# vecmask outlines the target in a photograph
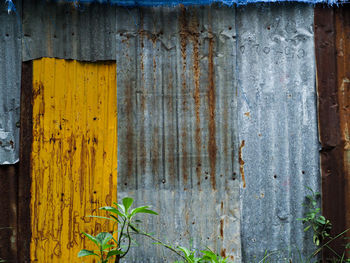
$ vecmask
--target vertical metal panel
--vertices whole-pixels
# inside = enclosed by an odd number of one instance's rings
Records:
[[[136,198],[136,204],[152,204],[160,213],[159,217],[151,216],[145,222],[146,230],[173,244],[189,246],[190,240],[196,249],[203,248],[207,245],[222,255],[240,261],[239,181],[236,177],[238,167],[237,163],[236,128],[237,124],[235,116],[236,100],[235,65],[236,61],[235,40],[235,8],[214,7],[172,8],[137,8],[130,11],[120,8],[117,12],[118,19],[116,41],[117,52],[118,76],[118,137],[119,141],[118,178],[118,199],[128,195]],[[150,242],[142,242],[140,247],[132,251],[126,262],[170,262],[174,258],[169,252],[153,246]]]
[[[0,1],[0,19],[1,23],[0,30],[0,165],[5,164],[13,164],[19,161],[19,130],[16,124],[19,124],[20,86],[21,72],[21,52],[20,13],[15,13],[8,14],[5,1]],[[18,12],[21,10],[21,1],[16,1],[16,5],[18,8]]]
[[[106,205],[110,205],[116,198],[117,152],[116,85],[116,66],[114,62],[94,63],[83,63],[79,62],[44,58],[33,62],[33,137],[31,173],[32,177],[31,196],[31,260],[42,262],[75,262],[78,251],[84,247],[93,248],[91,244],[87,242],[81,232],[84,231],[89,233],[104,230],[111,230],[111,226],[103,220],[92,219],[86,216],[102,214],[97,208]]]
[[[17,187],[18,169],[18,165],[5,165],[0,167],[0,194],[1,198],[0,207],[1,214],[0,221],[0,261],[5,259],[5,262],[19,262],[17,259]]]
[[[350,6],[344,6],[335,9],[335,21],[337,34],[336,35],[337,59],[337,74],[338,97],[340,128],[340,137],[341,139],[340,148],[342,152],[343,167],[339,167],[342,171],[345,183],[345,200],[343,203],[343,207],[341,210],[345,215],[345,228],[350,228],[350,210],[348,209],[350,206],[350,49]],[[350,237],[349,232],[347,237]]]
[[[335,235],[350,227],[350,219],[348,210],[349,200],[349,177],[350,173],[349,166],[349,115],[348,111],[349,105],[349,84],[350,80],[349,65],[349,56],[348,47],[350,43],[348,37],[350,30],[348,23],[350,19],[350,11],[349,7],[345,7],[333,8],[320,6],[315,9],[315,35],[317,70],[317,76],[319,99],[319,115],[320,141],[322,146],[321,157],[322,184],[323,200],[323,210],[325,215],[330,219],[333,224],[332,234]],[[339,253],[343,253],[345,241],[338,239],[330,245]],[[325,250],[324,259],[330,256],[333,256],[333,252]]]
[[[265,251],[276,253],[269,259],[278,263],[290,258],[294,262],[300,262],[299,253],[309,256],[313,248],[311,239],[303,231],[303,225],[295,219],[303,216],[302,204],[307,193],[307,186],[319,192],[320,186],[317,124],[315,81],[315,69],[313,29],[313,7],[303,4],[287,4],[283,5],[257,5],[237,8],[237,30],[238,40],[237,44],[238,96],[238,120],[240,149],[239,156],[242,180],[241,197],[242,225],[242,254],[243,262],[254,262],[263,258]]]
[[[20,175],[18,179],[18,189],[17,218],[17,222],[20,222],[17,227],[18,233],[17,243],[18,247],[18,262],[26,263],[30,262],[30,250],[31,228],[31,216],[30,209],[31,195],[30,191],[31,185],[31,158],[33,138],[33,94],[32,90],[33,86],[33,65],[32,61],[22,63],[21,84],[21,110],[20,123],[21,127],[20,132],[20,165],[19,169]]]
[[[114,6],[98,4],[93,4],[77,8],[74,4],[61,4],[54,1],[26,0],[23,3],[23,29],[24,33],[23,44],[23,60],[25,61],[42,57],[51,57],[89,61],[108,60],[115,60],[115,27],[116,19]]]

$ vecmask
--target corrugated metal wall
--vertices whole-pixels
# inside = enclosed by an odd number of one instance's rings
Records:
[[[81,232],[95,233],[104,230],[112,230],[107,221],[86,217],[90,215],[101,215],[99,207],[111,204],[116,199],[117,161],[117,127],[116,104],[116,62],[88,63],[45,58],[40,60],[35,60],[33,64],[33,136],[31,172],[32,179],[31,186],[31,260],[41,262],[77,262],[77,252],[84,247],[93,248],[90,242],[87,242]]]
[[[5,2],[1,0],[0,5],[0,19],[1,23],[0,30],[0,165],[5,164],[13,164],[19,161],[19,117],[21,66],[21,23],[20,12],[8,15]],[[19,11],[21,9],[21,1],[17,1]]]
[[[306,255],[313,249],[312,242],[303,232],[301,223],[295,220],[303,214],[302,204],[309,187],[320,190],[319,172],[313,32],[313,7],[293,4],[280,6],[252,6],[235,9],[221,7],[179,9],[165,9],[159,8],[134,10],[132,15],[122,10],[118,15],[124,23],[117,23],[117,60],[123,67],[118,68],[118,82],[119,152],[125,153],[119,157],[119,197],[130,195],[137,196],[138,202],[149,202],[160,208],[165,217],[152,220],[150,230],[160,233],[167,233],[166,238],[186,243],[192,238],[196,247],[207,244],[204,237],[209,237],[210,244],[224,255],[231,255],[240,261],[240,253],[236,252],[242,242],[243,262],[249,262],[263,258],[265,251],[276,252],[273,260],[281,260],[294,254],[293,260],[299,257],[298,251]],[[154,261],[146,246],[129,258],[134,261],[141,255],[147,260]],[[216,218],[204,228],[196,226],[197,221],[208,217]],[[229,201],[219,214],[216,208],[221,206],[219,197]],[[239,193],[242,215],[236,221]],[[227,247],[225,240],[231,240],[227,244],[237,243],[237,247]],[[173,233],[168,226],[170,221],[175,226]],[[216,236],[223,239],[222,243],[214,241]],[[212,183],[202,184],[203,177]],[[214,214],[201,213],[204,209]],[[215,190],[213,182],[219,182]],[[203,200],[203,192],[209,199]],[[215,126],[210,126],[211,117]],[[231,220],[230,211],[235,211]],[[192,217],[195,224],[189,225]],[[235,180],[240,171],[241,176]]]
[[[185,8],[159,8],[133,9],[130,14],[124,9],[118,9],[117,38],[117,65],[118,87],[118,137],[119,141],[118,178],[118,199],[127,195],[135,197],[138,204],[152,204],[161,214],[157,217],[151,217],[146,222],[147,230],[154,233],[171,243],[189,246],[191,240],[194,248],[200,249],[207,245],[221,254],[239,262],[241,258],[240,252],[239,187],[237,156],[236,85],[235,71],[236,59],[235,9],[218,7]],[[173,257],[160,249],[154,249],[152,244],[144,241],[140,248],[132,250],[126,262],[171,262]]]
[[[23,6],[23,61],[45,56],[90,61],[117,60],[118,89],[119,176],[118,189],[119,200],[126,195],[134,196],[138,204],[152,204],[162,215],[146,220],[147,230],[170,242],[187,245],[193,240],[194,248],[203,248],[206,244],[223,255],[234,257],[237,262],[259,261],[266,250],[275,253],[273,260],[278,261],[300,251],[307,254],[313,248],[311,240],[302,231],[302,224],[294,220],[304,213],[301,205],[307,192],[306,185],[319,191],[319,149],[316,112],[314,36],[313,27],[313,7],[303,4],[261,5],[233,8],[219,6],[182,8],[119,8],[96,4],[75,9],[74,5],[25,0]],[[58,175],[65,166],[47,164],[56,160],[61,163],[72,163],[73,176],[78,169],[74,157],[69,158],[70,143],[67,139],[61,153],[57,146],[60,140],[48,133],[58,131],[55,122],[41,130],[37,125],[33,128],[34,147],[43,147],[33,153],[40,157],[33,160],[33,168],[37,169],[38,183],[32,186],[36,193],[54,194],[55,199],[47,199],[44,204],[55,204],[63,209],[68,209],[61,205],[63,182],[43,175]],[[326,173],[327,182],[324,193],[345,181],[349,173],[347,96],[346,41],[346,19],[348,10],[344,8],[337,17],[337,41],[339,61],[333,61],[342,72],[338,80],[328,77],[329,71],[318,72],[318,80],[331,79],[337,88],[340,117],[339,135],[342,149],[340,179]],[[20,76],[17,63],[21,58],[20,30],[15,16],[1,13],[0,18],[6,20],[6,27],[1,27],[0,43],[6,46],[0,53],[2,72],[6,72],[6,78],[0,78],[0,89],[6,93],[0,98],[10,98],[7,83],[19,85]],[[36,76],[46,81],[64,81],[62,66],[80,68],[81,63],[45,59],[39,63],[52,65]],[[141,248],[132,250],[128,262],[141,262],[135,259],[141,254],[144,261],[163,261],[168,252],[142,244]],[[56,107],[66,107],[44,93],[45,106],[39,93],[35,100],[33,117],[41,115],[40,110],[46,109],[54,122],[59,117]],[[56,240],[57,233],[32,228],[33,236],[32,255],[45,258],[42,237]],[[8,134],[14,138],[16,150],[16,114],[10,115],[18,109],[15,102],[20,98],[18,92],[6,105],[15,105],[11,114],[1,118],[12,130]],[[322,152],[325,156],[323,170],[332,162],[333,144],[324,143]],[[343,191],[328,198],[343,204],[348,199]],[[15,162],[16,151],[0,153],[0,157],[5,156],[7,162]],[[40,214],[44,211],[34,194],[31,208]],[[49,246],[56,256],[66,249],[60,240],[55,250],[53,243]],[[75,244],[74,251],[65,253],[73,260],[81,246]],[[32,216],[32,225],[46,229],[37,219]],[[86,120],[84,133],[96,121]],[[334,95],[323,97],[332,106]],[[62,101],[73,103],[75,98],[62,97]],[[327,41],[316,48],[331,48]],[[324,35],[335,41],[335,37],[326,30]],[[346,217],[338,213],[335,217],[347,222]],[[320,113],[320,125],[327,113]],[[83,193],[89,200],[90,189]],[[70,129],[80,128],[78,121]],[[45,115],[38,118],[50,123]],[[330,139],[336,133],[330,128]],[[57,72],[51,63],[58,63]],[[42,180],[50,180],[54,183],[47,184]],[[18,2],[17,9],[20,15],[21,8]],[[96,67],[88,63],[83,67]],[[336,54],[333,48],[328,55]],[[60,225],[56,220],[51,226]],[[63,90],[56,91],[63,96]]]
[[[265,250],[278,253],[271,257],[275,262],[282,262],[292,254],[292,262],[300,262],[298,250],[305,255],[312,253],[312,244],[303,231],[302,223],[295,219],[303,216],[304,208],[302,204],[305,200],[305,195],[310,194],[306,187],[319,191],[320,185],[316,100],[313,19],[313,7],[303,4],[287,4],[279,6],[256,6],[242,7],[237,10],[238,60],[237,64],[238,84],[238,114],[240,153],[241,172],[244,176],[246,187],[241,188],[241,203],[242,249],[244,262],[250,262],[263,257]]]

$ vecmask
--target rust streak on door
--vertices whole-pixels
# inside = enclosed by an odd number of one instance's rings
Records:
[[[98,207],[112,204],[116,199],[117,175],[117,123],[116,90],[116,67],[115,62],[107,62],[91,63],[44,58],[33,62],[33,142],[31,154],[31,200],[30,204],[31,218],[31,232],[30,255],[32,261],[47,262],[77,262],[77,252],[83,248],[94,249],[93,245],[84,238],[82,231],[92,234],[102,231],[112,231],[112,226],[105,221],[88,217],[90,215],[105,215]]]

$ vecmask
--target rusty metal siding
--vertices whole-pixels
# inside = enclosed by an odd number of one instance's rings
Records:
[[[19,124],[20,98],[21,61],[21,37],[20,28],[21,26],[20,13],[16,13],[8,14],[5,2],[0,0],[0,19],[1,23],[0,30],[0,165],[7,164],[13,164],[19,161],[19,129],[16,124]],[[21,1],[17,1],[16,4],[20,12]]]
[[[48,262],[78,262],[77,255],[79,250],[85,248],[94,249],[92,244],[85,239],[81,232],[95,233],[101,231],[112,231],[111,224],[102,220],[98,220],[86,217],[90,215],[105,215],[98,208],[102,206],[109,205],[116,201],[117,171],[117,142],[116,67],[115,62],[90,63],[47,58],[33,61],[33,140],[31,156],[31,198],[30,202],[31,224],[31,232],[30,255],[31,261]]]
[[[323,202],[323,210],[325,215],[330,219],[333,224],[332,234],[335,235],[350,227],[350,219],[348,210],[349,202],[349,178],[350,174],[349,139],[349,127],[350,119],[348,110],[349,106],[349,81],[350,77],[349,68],[349,36],[350,30],[349,26],[350,14],[350,10],[348,6],[333,8],[320,6],[315,9],[315,35],[317,70],[317,76],[319,100],[319,120],[321,149],[321,162]],[[332,243],[332,248],[341,254],[345,245],[343,240],[339,239]],[[324,259],[333,254],[329,251],[325,250]]]
[[[340,139],[341,141],[340,146],[342,153],[343,167],[339,167],[342,171],[344,177],[345,187],[344,194],[345,192],[345,200],[343,203],[344,207],[341,211],[345,212],[345,228],[350,228],[350,212],[348,208],[350,204],[350,110],[350,49],[350,6],[344,6],[340,8],[335,8],[335,22],[337,34],[336,33],[337,75],[338,97],[340,129]],[[349,232],[348,235],[350,237]]]
[[[304,255],[309,255],[313,248],[310,236],[305,235],[301,222],[295,220],[303,215],[304,209],[301,204],[308,193],[307,186],[319,191],[320,185],[319,162],[315,81],[314,37],[313,28],[313,7],[303,4],[293,4],[279,5],[259,5],[237,8],[237,36],[238,112],[239,141],[240,145],[239,157],[242,177],[241,198],[242,257],[244,262],[254,262],[263,258],[265,251],[277,253],[270,258],[274,262],[284,262],[285,257],[299,263],[299,251]]]
[[[19,262],[17,259],[17,191],[18,169],[18,164],[14,165],[4,165],[0,166],[0,194],[1,198],[0,207],[1,214],[0,221],[0,261],[5,259],[5,262],[13,262],[11,263]]]
[[[77,8],[72,4],[56,3],[55,1],[27,0],[23,0],[23,29],[24,33],[23,44],[23,61],[44,57],[51,57],[69,59],[74,59],[84,61],[115,60],[115,26],[116,22],[115,7],[113,6],[98,4],[93,4]]]
[[[171,8],[142,8],[132,9],[131,14],[121,7],[117,10],[118,19],[116,36],[117,60],[118,90],[118,186],[118,200],[127,195],[135,198],[137,204],[152,204],[161,215],[150,217],[145,222],[147,231],[156,233],[159,237],[173,244],[189,245],[191,240],[195,249],[203,248],[207,245],[222,255],[240,262],[239,180],[236,179],[238,171],[236,104],[236,90],[235,67],[236,61],[235,8],[213,7]],[[126,262],[170,262],[174,257],[167,251],[144,241],[139,248],[132,250]]]

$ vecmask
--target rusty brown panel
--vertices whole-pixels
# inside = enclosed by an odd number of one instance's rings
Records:
[[[18,184],[18,233],[17,237],[18,247],[18,262],[24,263],[26,262],[30,262],[30,240],[31,236],[30,215],[30,190],[31,178],[30,169],[31,161],[32,139],[33,139],[32,132],[33,128],[32,117],[33,94],[32,93],[32,61],[22,63],[21,95],[21,114],[20,123],[21,127],[20,134],[20,162]]]
[[[318,6],[315,9],[315,48],[317,71],[318,106],[319,132],[321,147],[320,155],[321,159],[322,193],[322,207],[324,215],[333,223],[332,236],[338,234],[346,228],[345,184],[346,176],[344,169],[344,143],[342,139],[342,118],[340,112],[339,96],[341,97],[339,90],[339,77],[343,70],[338,67],[340,60],[336,50],[339,40],[336,23],[339,10],[330,7]],[[333,248],[339,253],[343,252],[342,240],[338,239],[332,243]],[[332,255],[331,251],[324,250],[323,258],[325,259]]]
[[[336,38],[337,58],[337,72],[338,94],[339,115],[340,125],[340,150],[342,151],[343,163],[343,167],[339,167],[344,176],[345,184],[345,200],[344,204],[345,222],[346,228],[350,228],[350,210],[348,208],[350,204],[350,140],[349,136],[350,118],[349,109],[350,111],[350,6],[346,5],[335,9]],[[350,232],[346,235],[350,238]]]
[[[18,262],[17,257],[17,193],[18,164],[13,165],[6,165],[0,166],[0,194],[1,198],[0,207],[1,214],[0,219],[0,260],[4,260],[7,262]]]

